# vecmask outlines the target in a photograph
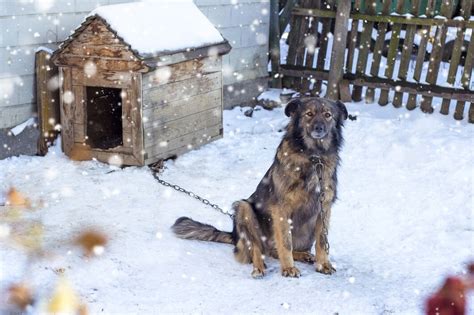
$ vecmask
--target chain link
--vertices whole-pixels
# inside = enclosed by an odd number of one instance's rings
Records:
[[[175,184],[172,184],[166,181],[159,178],[158,173],[159,172],[153,171],[153,175],[158,182],[163,185],[163,186],[172,188],[177,191],[184,193],[191,197],[196,199],[206,205],[209,206],[223,214],[228,216],[233,219],[234,215],[224,210],[217,205],[212,203],[208,200],[202,197]]]
[[[323,181],[323,170],[324,166],[323,162],[320,157],[316,156],[311,156],[310,158],[311,162],[315,165],[316,169],[316,173],[318,177],[318,186],[317,190],[319,190],[319,202],[321,214],[322,225],[322,229],[321,240],[325,251],[329,256],[330,244],[329,246],[328,235],[327,218],[327,214],[322,204],[325,197],[325,191],[324,193],[325,187],[322,185]]]

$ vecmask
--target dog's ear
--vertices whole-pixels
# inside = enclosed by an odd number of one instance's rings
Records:
[[[301,104],[301,100],[298,98],[297,98],[290,100],[290,102],[286,105],[285,110],[285,115],[289,117],[294,113]]]
[[[345,104],[338,100],[338,101],[335,102],[335,104],[338,109],[339,113],[344,121],[345,120],[348,118],[348,112],[346,107]]]

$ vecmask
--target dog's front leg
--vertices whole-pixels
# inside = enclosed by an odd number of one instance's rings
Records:
[[[336,270],[329,260],[328,254],[325,248],[325,243],[327,240],[323,234],[323,223],[325,223],[326,228],[329,229],[329,225],[331,212],[332,199],[331,197],[330,201],[323,201],[322,206],[323,210],[320,214],[317,219],[315,233],[315,241],[316,239],[315,248],[316,255],[315,259],[315,263],[316,271],[325,274],[333,274]]]
[[[281,267],[281,272],[284,277],[300,277],[300,272],[294,265],[292,250],[292,238],[290,224],[291,224],[287,215],[284,211],[277,207],[272,212],[272,216],[274,236],[275,243]]]

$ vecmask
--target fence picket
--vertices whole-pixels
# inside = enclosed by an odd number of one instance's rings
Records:
[[[374,24],[374,22],[365,20],[363,23],[363,29],[360,40],[359,47],[359,52],[358,59],[356,67],[356,74],[364,74],[366,69],[368,57],[369,52],[371,44],[371,35]],[[362,98],[362,85],[353,87],[352,99],[355,101],[360,101]],[[366,0],[366,8],[364,8],[364,13],[371,14],[375,14],[375,0]]]
[[[417,27],[416,25],[408,25],[406,29],[405,36],[403,43],[403,49],[400,64],[398,78],[401,80],[406,80],[408,71],[408,69],[411,58],[413,46],[415,34]],[[402,106],[403,96],[403,91],[396,91],[394,95],[393,104],[397,108]],[[412,2],[411,15],[418,16],[419,0],[413,0]]]
[[[312,17],[311,26],[308,31],[308,36],[313,36],[314,45],[314,49],[312,53],[308,47],[305,60],[305,67],[312,68],[313,66],[318,41],[319,29],[318,31],[319,21],[319,17]],[[308,78],[304,78],[302,81],[302,91],[303,93],[310,90],[311,80]],[[309,6],[311,8],[321,8],[321,0],[311,0]]]
[[[327,56],[328,46],[328,35],[330,32],[333,19],[329,18],[322,18],[322,25],[323,23],[320,41],[320,46],[317,59],[316,70],[324,71],[324,68]],[[322,80],[316,80],[313,89],[312,94],[316,95],[320,95],[322,84]],[[328,3],[327,5],[328,9],[334,9],[334,6]]]
[[[403,25],[398,23],[393,25],[392,30],[392,35],[390,40],[388,52],[387,57],[387,67],[385,72],[385,76],[389,79],[391,79],[393,75],[396,61],[396,57],[398,53],[398,49],[401,29]],[[379,100],[379,105],[385,106],[384,105],[388,104],[389,100],[389,90],[381,90]],[[404,4],[404,0],[398,0],[397,5],[397,12],[401,13]]]
[[[382,22],[378,24],[378,29],[376,41],[374,47],[373,57],[371,67],[370,74],[375,77],[379,76],[379,72],[382,55],[383,49],[384,49],[385,37],[387,31],[388,23],[386,22]],[[374,101],[375,89],[370,87],[368,87],[366,91],[365,100],[366,98],[366,103],[371,103]],[[390,8],[392,1],[390,0],[385,0],[383,3],[382,14],[387,15],[389,14]]]
[[[354,56],[356,46],[358,39],[358,30],[359,20],[355,19],[352,19],[348,45],[348,50],[346,62],[346,71],[351,72],[352,72]],[[353,7],[354,12],[360,12],[360,4],[361,0],[356,0],[354,3],[354,9]]]
[[[437,81],[440,66],[443,52],[446,40],[447,30],[447,25],[442,25],[437,27],[435,38],[430,56],[428,71],[426,78],[426,82],[435,85]],[[421,109],[423,112],[432,113],[434,109],[433,110],[432,103],[432,96],[426,96],[422,98],[421,105]],[[441,15],[445,17],[450,18],[452,13],[452,9],[453,3],[450,1],[443,1],[441,8]]]
[[[421,35],[422,33],[422,38],[419,45],[417,57],[415,63],[415,67],[413,77],[417,82],[420,82],[423,65],[425,60],[426,50],[431,30],[431,26],[423,26],[420,30]],[[406,107],[407,109],[412,110],[416,108],[416,102],[417,94],[409,94],[409,95]],[[433,10],[434,10],[435,0],[429,0],[427,5],[426,14],[427,17],[432,17],[434,13]]]
[[[464,69],[461,81],[462,86],[465,90],[469,90],[470,81],[471,79],[474,60],[474,30],[472,30],[469,46],[467,51]],[[463,120],[463,114],[465,105],[465,101],[458,101],[456,105],[454,116],[455,120]],[[473,102],[471,102],[469,113],[469,122],[474,122],[474,115]]]

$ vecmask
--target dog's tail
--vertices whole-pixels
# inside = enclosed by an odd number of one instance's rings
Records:
[[[193,220],[187,217],[179,217],[176,221],[172,227],[173,232],[180,238],[185,239],[206,241],[223,243],[230,244],[234,244],[232,233],[228,232],[221,231],[210,225],[201,223]]]

